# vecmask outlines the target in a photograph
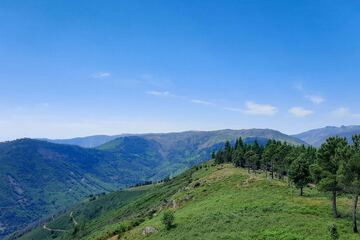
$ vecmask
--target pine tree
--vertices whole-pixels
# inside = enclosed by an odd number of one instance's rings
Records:
[[[289,179],[295,184],[296,188],[300,188],[300,196],[303,196],[303,188],[306,187],[311,180],[310,174],[309,163],[306,153],[303,153],[295,159],[291,164],[289,171]]]
[[[226,141],[224,149],[224,162],[231,162],[232,160],[232,155],[233,149],[229,141]]]
[[[337,194],[341,189],[338,179],[337,173],[339,169],[343,159],[341,153],[343,149],[347,146],[347,142],[346,138],[336,137],[329,137],[325,143],[321,145],[320,149],[318,150],[317,159],[315,164],[311,166],[311,171],[317,183],[319,190],[332,193],[332,209],[334,217],[338,217],[336,202]]]
[[[272,140],[269,140],[263,152],[263,165],[265,165],[267,170],[270,170],[272,180],[274,177],[275,165],[274,160],[275,160],[274,156],[276,153],[277,148],[276,147],[276,141]]]
[[[358,199],[360,192],[360,135],[354,135],[353,138],[353,144],[350,149],[350,147],[344,149],[341,153],[343,160],[341,167],[339,171],[339,181],[345,191],[346,192],[352,195],[353,202],[352,207],[352,226],[353,232],[358,232],[357,223],[357,207]]]

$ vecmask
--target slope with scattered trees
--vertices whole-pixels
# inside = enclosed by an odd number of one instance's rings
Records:
[[[343,189],[337,196],[337,204],[338,218],[333,217],[328,198],[328,193],[308,182],[315,182],[311,169],[318,163],[317,150],[305,147],[298,147],[273,141],[264,146],[255,143],[248,145],[239,140],[234,145],[227,143],[223,150],[213,154],[214,160],[193,168],[174,178],[161,183],[133,188],[121,192],[108,194],[92,198],[60,215],[48,220],[47,224],[53,228],[69,229],[66,233],[44,231],[40,226],[25,234],[16,236],[19,240],[42,239],[91,240],[126,239],[130,240],[151,239],[161,240],[200,239],[262,239],[266,240],[289,239],[308,239],[312,240],[337,239],[359,239],[350,227],[353,217],[352,201],[346,193],[357,196],[356,174],[343,175],[343,171],[339,170],[339,186],[348,185],[347,190]],[[351,166],[354,155],[350,153],[352,157],[345,164],[341,164],[340,169],[345,169]],[[75,227],[68,215],[72,211],[79,224]],[[357,145],[347,147],[349,151],[356,151]],[[295,173],[295,169],[300,169],[299,174]]]

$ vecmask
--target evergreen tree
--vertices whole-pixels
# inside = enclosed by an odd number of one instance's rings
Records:
[[[274,177],[275,165],[274,160],[275,160],[274,156],[276,153],[277,148],[276,147],[276,141],[272,140],[269,140],[264,150],[263,155],[263,165],[265,165],[267,170],[269,170],[271,174],[271,178],[273,179]]]
[[[231,162],[232,160],[232,155],[233,149],[229,141],[226,141],[224,149],[224,162]]]
[[[258,154],[254,151],[252,150],[250,150],[245,153],[244,157],[246,160],[249,173],[251,168],[255,173],[255,171],[260,161]]]
[[[338,217],[336,202],[337,194],[341,189],[339,183],[337,174],[343,159],[342,153],[343,149],[347,146],[347,142],[346,138],[336,137],[329,137],[326,141],[320,148],[317,155],[317,160],[315,164],[311,166],[311,171],[317,183],[318,188],[322,191],[328,192],[332,192],[332,209],[334,217]]]
[[[343,160],[341,167],[339,171],[339,181],[342,185],[343,189],[348,193],[352,195],[353,202],[352,207],[352,226],[353,232],[358,232],[357,223],[357,209],[358,199],[360,192],[360,135],[354,135],[353,138],[353,144],[350,149],[350,147],[344,149],[341,153]]]
[[[303,196],[303,188],[306,187],[311,180],[310,174],[309,163],[306,153],[303,153],[299,156],[291,163],[289,171],[289,179],[295,184],[296,188],[300,188],[300,196]]]
[[[285,165],[286,158],[291,149],[291,148],[287,143],[277,142],[277,150],[274,156],[275,168],[279,179],[282,179],[283,177],[286,173],[286,163]]]
[[[244,150],[245,149],[237,147],[239,148],[235,149],[234,153],[233,154],[233,163],[235,167],[245,167],[246,163],[245,164],[244,154]]]
[[[215,163],[217,164],[221,164],[225,162],[224,152],[223,150],[219,150],[216,154],[215,159]]]

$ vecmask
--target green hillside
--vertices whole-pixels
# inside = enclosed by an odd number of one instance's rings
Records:
[[[264,144],[270,139],[275,139],[301,145],[301,141],[273,130],[263,129],[252,129],[250,130],[227,130],[203,132],[192,131],[179,133],[157,134],[149,134],[141,136],[128,136],[117,138],[100,146],[96,149],[77,147],[79,146],[56,144],[38,140],[24,139],[0,144],[0,201],[0,239],[4,236],[19,229],[23,229],[26,225],[39,220],[62,209],[66,208],[82,200],[88,195],[112,191],[149,180],[158,180],[169,176],[175,176],[189,168],[209,160],[211,152],[217,150],[224,145],[225,140],[233,141],[240,136],[244,137],[245,144],[256,140]]]
[[[49,239],[105,240],[126,239],[130,240],[141,239],[233,239],[261,239],[265,240],[292,239],[329,239],[328,225],[335,223],[341,239],[358,239],[359,235],[351,233],[350,200],[345,197],[338,197],[338,206],[342,217],[334,219],[331,214],[331,208],[328,196],[312,188],[305,189],[305,196],[300,197],[297,190],[289,186],[286,180],[273,180],[266,178],[263,173],[254,174],[240,168],[234,168],[231,164],[219,165],[208,163],[187,171],[169,182],[130,189],[122,192],[112,193],[89,200],[42,224],[37,228],[22,236],[16,238],[22,240]],[[167,231],[161,222],[163,214],[168,209],[173,210],[175,217],[174,226]],[[156,231],[150,234],[142,234],[146,227]]]
[[[264,144],[270,139],[274,139],[296,145],[307,145],[306,143],[296,138],[284,134],[278,131],[267,129],[247,129],[245,130],[229,130],[207,131],[192,131],[175,133],[155,134],[147,134],[135,136],[130,136],[120,137],[97,147],[97,149],[106,151],[117,154],[126,154],[134,161],[141,163],[146,166],[153,167],[154,176],[153,180],[163,178],[169,175],[176,175],[191,167],[208,160],[211,152],[219,149],[227,141],[233,142],[241,136],[245,143],[250,143],[256,140]]]
[[[54,212],[72,205],[80,201],[85,197],[91,194],[113,191],[145,180],[151,177],[149,169],[138,164],[130,161],[126,154],[119,156],[106,152],[93,149],[86,149],[75,146],[63,145],[28,139],[17,140],[17,141],[2,143],[0,145],[0,237],[19,229],[23,228],[28,224]]]

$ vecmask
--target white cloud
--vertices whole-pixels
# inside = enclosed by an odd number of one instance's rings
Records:
[[[320,104],[324,102],[326,100],[322,97],[317,95],[306,95],[305,98],[309,100],[313,103],[316,104]]]
[[[224,110],[235,112],[242,112],[243,114],[244,110],[242,109],[229,107],[225,107]]]
[[[258,104],[254,102],[250,101],[246,102],[246,108],[244,111],[244,113],[254,115],[265,115],[270,116],[275,114],[278,112],[277,108],[271,105],[267,104]]]
[[[305,109],[301,107],[293,107],[289,109],[289,112],[295,116],[298,117],[305,117],[312,114],[313,112],[313,111]]]
[[[106,78],[111,76],[111,73],[109,72],[100,72],[96,73],[92,76],[95,78]]]
[[[193,103],[205,105],[213,105],[213,103],[207,101],[196,99],[192,99],[191,102]]]
[[[313,94],[309,94],[309,93],[304,87],[302,83],[295,83],[294,86],[295,89],[304,95],[304,98],[310,101],[314,104],[320,104],[324,102],[325,100],[325,98],[319,95]]]
[[[171,96],[171,94],[167,91],[148,91],[147,94],[157,96]]]
[[[334,117],[341,118],[360,118],[360,114],[358,113],[352,113],[350,109],[346,107],[341,107],[336,109],[332,112],[332,116]]]

